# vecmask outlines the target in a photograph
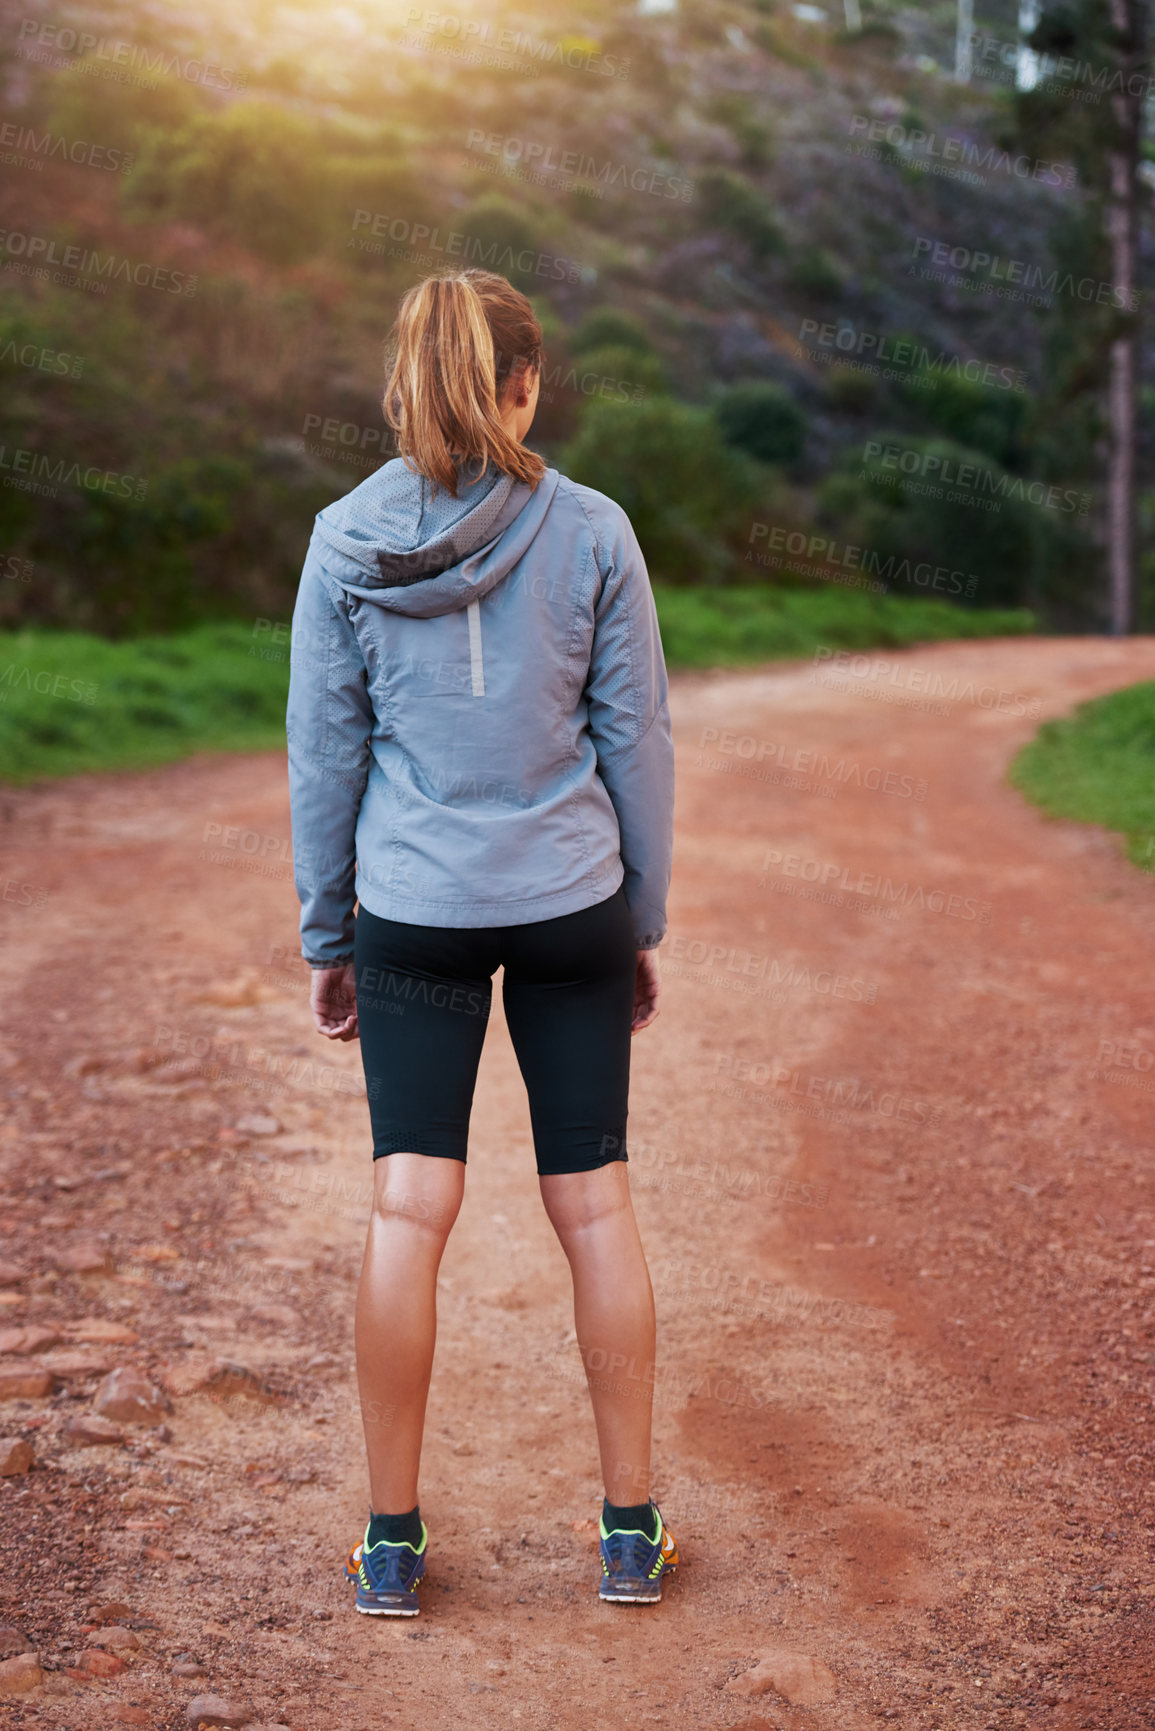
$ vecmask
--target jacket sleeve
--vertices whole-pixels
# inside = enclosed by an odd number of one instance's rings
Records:
[[[595,606],[595,633],[585,697],[600,773],[618,817],[625,890],[639,950],[657,947],[667,931],[666,902],[672,869],[674,760],[668,701],[668,681],[655,605],[642,550],[626,515],[618,512],[615,529],[597,545],[601,587]]]
[[[355,894],[355,834],[357,819],[368,776],[373,718],[365,666],[343,591],[322,569],[314,540],[306,557],[292,622],[289,691],[286,722],[295,885],[301,904],[300,927],[303,957],[314,967],[336,966],[352,960]]]

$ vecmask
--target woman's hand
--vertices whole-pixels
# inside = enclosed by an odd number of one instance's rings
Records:
[[[660,985],[658,955],[657,948],[637,951],[634,1012],[631,1027],[631,1033],[637,1033],[650,1025],[656,1018],[659,1012]]]
[[[317,1030],[327,1038],[346,1041],[358,1038],[358,1024],[354,964],[349,963],[338,967],[312,970],[310,1001]]]

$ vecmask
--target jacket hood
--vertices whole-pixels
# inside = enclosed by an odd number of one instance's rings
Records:
[[[322,510],[315,519],[315,533],[347,562],[331,576],[345,591],[393,611],[417,617],[431,617],[464,609],[494,588],[523,556],[541,528],[560,478],[557,470],[549,469],[535,488],[492,469],[479,473],[477,465],[463,465],[456,499],[413,471],[399,458],[389,461],[346,496]]]

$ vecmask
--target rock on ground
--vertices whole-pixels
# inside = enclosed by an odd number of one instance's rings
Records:
[[[107,1271],[109,1264],[108,1251],[102,1245],[81,1242],[62,1247],[54,1253],[53,1260],[57,1268],[66,1273],[91,1273]]]
[[[133,1631],[118,1624],[112,1624],[86,1637],[91,1646],[120,1652],[138,1650],[141,1645],[139,1638]]]
[[[0,1659],[6,1659],[15,1655],[26,1655],[34,1651],[34,1643],[27,1638],[23,1631],[17,1625],[0,1625]]]
[[[204,1731],[208,1728],[223,1728],[246,1727],[253,1723],[253,1714],[248,1705],[239,1700],[204,1694],[193,1699],[186,1710],[186,1720],[193,1731]]]
[[[116,1655],[96,1648],[90,1648],[85,1650],[81,1656],[80,1665],[88,1675],[100,1678],[112,1678],[125,1669],[125,1661]]]
[[[772,1690],[794,1705],[812,1705],[825,1703],[834,1699],[837,1683],[833,1673],[821,1660],[811,1656],[785,1650],[775,1650],[764,1655],[751,1669],[732,1680],[727,1687],[742,1696],[753,1697]]]
[[[43,1325],[25,1325],[0,1330],[0,1352],[24,1355],[32,1355],[57,1345],[62,1338],[59,1328]]]
[[[76,1446],[92,1446],[124,1443],[124,1432],[108,1420],[92,1414],[80,1414],[73,1417],[66,1425],[64,1435],[66,1440]]]
[[[35,1653],[27,1653],[0,1662],[0,1696],[25,1693],[40,1686],[44,1677]]]
[[[129,1367],[119,1367],[111,1372],[98,1388],[94,1401],[94,1410],[104,1418],[121,1422],[156,1424],[164,1412],[171,1411],[171,1403],[166,1396],[142,1375]]]
[[[24,1438],[0,1438],[0,1477],[15,1476],[29,1472],[34,1463],[35,1458],[31,1444]]]
[[[46,1397],[52,1393],[55,1385],[55,1378],[50,1370],[29,1365],[18,1367],[7,1367],[0,1369],[0,1399],[22,1399]]]

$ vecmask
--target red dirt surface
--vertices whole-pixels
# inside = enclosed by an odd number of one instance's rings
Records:
[[[525,1100],[500,1012],[490,1029],[475,1108],[466,1204],[446,1256],[422,1498],[432,1552],[417,1625],[357,1618],[340,1571],[367,1509],[352,1360],[352,1309],[371,1174],[358,1053],[313,1035],[297,943],[284,764],[277,755],[205,758],[149,774],[85,778],[4,795],[4,956],[0,1373],[49,1367],[56,1393],[0,1401],[0,1434],[33,1442],[34,1470],[1,1480],[0,1619],[44,1665],[43,1684],[0,1701],[12,1725],[182,1727],[195,1694],[239,1697],[256,1722],[305,1731],[411,1725],[606,1731],[623,1726],[723,1727],[1096,1728],[1155,1726],[1155,1572],[1151,1555],[1155,1238],[1149,1131],[1155,1040],[1153,885],[1103,832],[1045,818],[1004,783],[1007,762],[1043,717],[1155,673],[1155,640],[953,643],[833,664],[674,679],[679,831],[661,1019],[634,1043],[631,1174],[660,1308],[656,1491],[685,1559],[657,1610],[602,1606],[594,1596],[600,1487],[563,1260],[539,1205]],[[162,1407],[115,1442],[80,1446],[65,1430],[119,1364],[159,1386]],[[739,1682],[759,1659],[781,1650],[816,1660],[808,1688]],[[104,1641],[124,1669],[86,1658]]]

